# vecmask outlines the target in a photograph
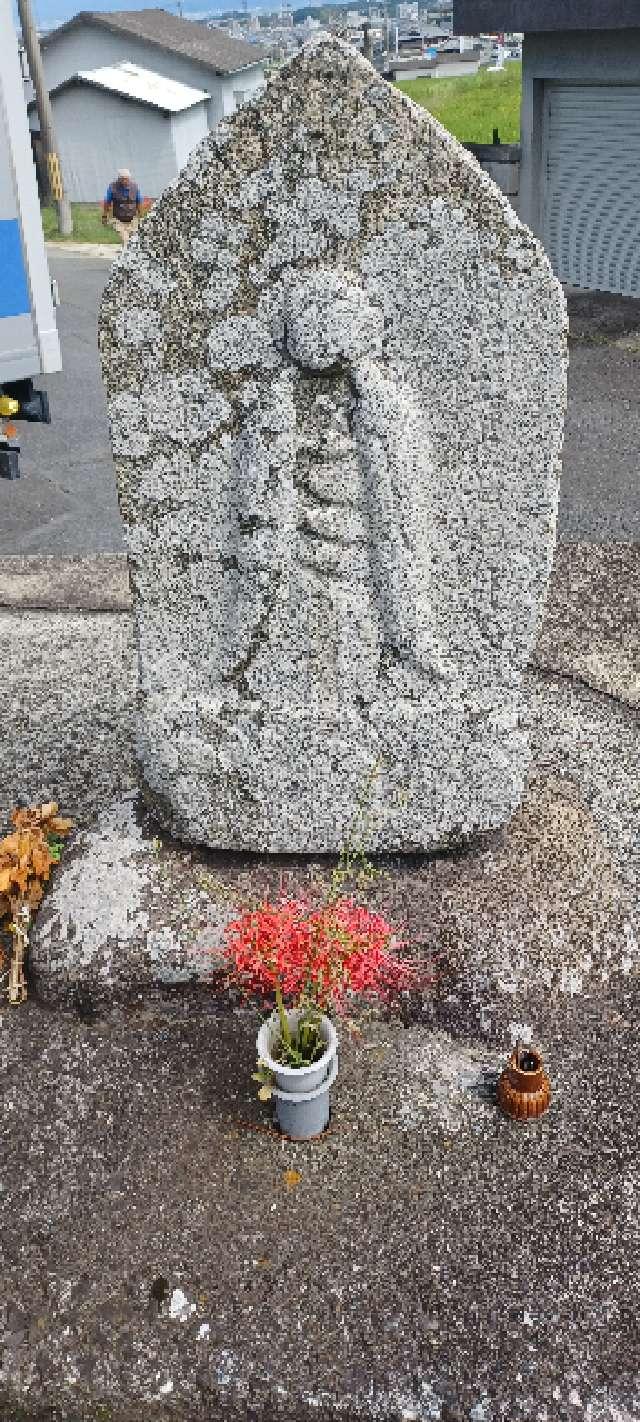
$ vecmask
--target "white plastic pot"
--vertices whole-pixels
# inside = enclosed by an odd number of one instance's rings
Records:
[[[271,1049],[281,1037],[279,1015],[275,1012],[261,1027],[257,1037],[257,1049],[259,1058],[275,1076],[275,1114],[282,1133],[294,1139],[308,1139],[320,1134],[328,1124],[330,1109],[330,1088],[336,1078],[338,1070],[337,1048],[338,1042],[336,1031],[328,1017],[322,1016],[319,1032],[326,1043],[326,1051],[318,1061],[307,1067],[291,1068],[273,1059]],[[301,1013],[300,1009],[289,1009],[286,1015],[292,1029],[296,1027]]]

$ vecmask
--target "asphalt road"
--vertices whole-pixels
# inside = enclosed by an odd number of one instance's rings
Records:
[[[110,265],[106,259],[50,253],[50,272],[58,280],[61,302],[58,315],[64,370],[43,382],[49,392],[52,418],[51,426],[21,426],[21,481],[0,481],[0,554],[43,554],[56,555],[116,553],[124,549],[97,352],[97,308]],[[640,483],[637,474],[640,446],[640,301],[602,296],[569,294],[571,341],[569,393],[558,535],[564,540],[640,542]]]
[[[21,480],[13,482],[0,480],[0,554],[73,554],[122,552],[124,545],[116,495],[107,416],[99,368],[97,345],[97,313],[100,296],[110,268],[109,260],[50,254],[49,270],[58,283],[61,304],[56,313],[62,351],[63,371],[36,383],[50,393],[51,425],[20,425]]]

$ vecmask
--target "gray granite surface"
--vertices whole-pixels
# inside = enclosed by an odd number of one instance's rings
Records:
[[[167,831],[220,849],[317,853],[339,849],[373,767],[378,768],[368,848],[411,852],[459,842],[505,822],[521,799],[529,752],[521,720],[521,680],[538,628],[554,548],[566,377],[566,306],[543,250],[473,159],[429,115],[387,84],[345,44],[331,40],[309,46],[273,78],[265,93],[208,136],[112,268],[101,307],[101,350],[122,514],[130,559],[140,683],[136,748],[146,800]]]

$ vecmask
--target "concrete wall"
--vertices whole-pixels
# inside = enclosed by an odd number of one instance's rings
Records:
[[[236,89],[245,89],[253,93],[264,85],[264,69],[262,64],[251,65],[246,71],[238,71],[230,76],[218,76],[190,59],[164,50],[132,36],[118,35],[97,25],[87,24],[70,30],[43,47],[42,53],[47,84],[50,90],[79,72],[125,61],[131,62],[193,88],[207,92],[211,97],[209,108],[209,126],[213,127],[221,116],[234,110],[227,105],[227,94]]]
[[[508,198],[516,213],[520,216],[520,198],[519,200],[521,150],[519,145],[513,144],[494,145],[472,144],[464,144],[465,148],[472,153],[482,168]]]
[[[72,201],[93,202],[101,200],[118,167],[129,166],[144,195],[155,199],[177,175],[178,167],[174,146],[171,117],[153,109],[79,84],[63,91],[53,99],[53,111],[61,160],[69,197]]]
[[[633,29],[589,32],[585,31],[562,33],[525,33],[523,47],[521,126],[520,215],[524,222],[540,236],[542,227],[542,198],[544,185],[542,132],[545,81],[570,81],[605,85],[638,84],[640,73],[640,26]]]
[[[417,58],[414,65],[405,59],[396,64],[391,60],[389,70],[394,80],[408,80],[422,77],[435,79],[439,78],[470,77],[477,73],[481,62],[479,55],[477,61],[469,62],[462,59],[440,64],[436,61],[426,63]]]
[[[476,74],[481,64],[481,56],[479,56],[471,62],[464,58],[449,60],[449,58],[440,62],[436,62],[435,77],[444,79],[456,77],[470,77]]]

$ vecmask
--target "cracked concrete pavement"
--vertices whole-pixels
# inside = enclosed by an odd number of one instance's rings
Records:
[[[411,866],[383,865],[377,900],[435,953],[440,979],[432,995],[407,1005],[403,1021],[366,1017],[358,1040],[343,1032],[331,1132],[315,1145],[297,1146],[274,1135],[250,1088],[257,1016],[205,986],[180,981],[192,948],[215,948],[232,904],[285,883],[321,886],[327,865],[262,865],[155,841],[153,824],[107,837],[94,870],[90,847],[116,806],[136,806],[134,746],[135,656],[123,561],[22,559],[0,568],[3,744],[0,807],[53,797],[78,820],[79,832],[58,871],[34,938],[32,995],[25,1007],[0,1010],[0,1039],[4,1069],[0,1418],[7,1422],[156,1422],[370,1419],[508,1422],[635,1422],[640,1402],[637,1052],[640,816],[636,548],[561,548],[545,620],[525,686],[533,754],[527,797],[504,834],[463,854]],[[552,1108],[538,1123],[522,1128],[500,1116],[494,1094],[512,1020],[532,1022],[552,1081]]]

